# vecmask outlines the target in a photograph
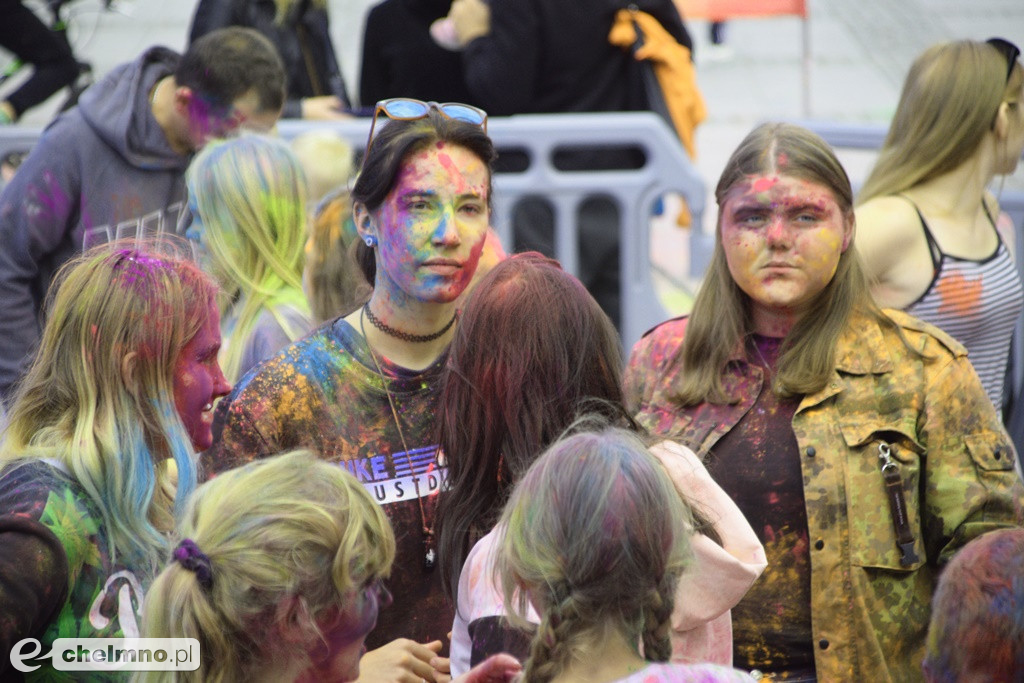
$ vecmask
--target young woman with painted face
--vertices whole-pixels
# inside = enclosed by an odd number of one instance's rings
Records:
[[[1024,520],[1024,488],[1013,469],[1014,450],[961,345],[936,328],[897,311],[881,311],[873,302],[855,249],[851,186],[835,155],[818,136],[790,124],[765,124],[752,131],[731,156],[716,189],[719,211],[715,252],[691,316],[657,326],[635,346],[626,371],[626,395],[640,422],[655,432],[675,435],[702,456],[709,470],[757,528],[768,555],[768,568],[733,612],[736,665],[798,680],[899,680],[919,677],[931,594],[940,568],[962,544],[985,531]]]
[[[211,445],[212,403],[230,389],[217,363],[220,335],[215,283],[192,262],[155,250],[138,249],[133,243],[102,246],[66,264],[51,294],[48,317],[35,362],[19,387],[0,446],[0,611],[0,650],[7,652],[24,637],[42,642],[40,654],[48,653],[54,640],[61,637],[138,637],[137,615],[144,592],[169,549],[167,535],[196,483],[195,453]],[[6,657],[0,664],[0,674],[11,664]]]
[[[354,221],[362,242],[358,259],[374,289],[369,302],[291,345],[241,380],[230,397],[222,434],[204,462],[213,473],[292,448],[307,447],[351,470],[383,507],[399,538],[395,566],[389,585],[395,603],[381,613],[378,626],[367,642],[372,649],[391,642],[409,675],[430,680],[435,670],[429,665],[451,625],[452,613],[441,592],[433,533],[433,507],[444,476],[435,463],[434,416],[446,350],[456,328],[456,300],[472,279],[483,249],[489,221],[493,145],[485,133],[485,113],[460,105],[434,105],[406,101],[382,103],[374,126],[362,167],[352,192]],[[363,670],[375,669],[381,664],[363,661]],[[366,657],[387,655],[377,650]]]
[[[510,492],[537,457],[583,413],[598,414],[609,420],[630,424],[622,403],[622,354],[618,334],[608,317],[579,280],[562,270],[558,263],[537,253],[517,254],[494,267],[469,296],[448,358],[439,410],[439,441],[450,484],[440,498],[437,517],[440,568],[447,593],[457,601],[451,648],[452,673],[461,674],[488,656],[502,651],[525,657],[530,633],[507,627],[500,590],[494,580],[493,562],[496,536],[492,529]],[[679,587],[680,595],[671,630],[674,657],[699,661],[732,662],[729,609],[740,599],[764,567],[763,549],[737,507],[714,482],[690,450],[664,441],[651,449],[672,477],[687,505],[695,505],[707,519],[703,531],[691,539],[697,560]]]
[[[211,142],[193,159],[185,175],[193,221],[186,235],[197,244],[203,265],[218,279],[224,292],[222,365],[229,380],[235,382],[250,368],[309,331],[312,325],[310,308],[302,287],[304,247],[308,231],[306,179],[297,158],[284,141],[256,134],[244,134],[239,137]]]
[[[1005,379],[1012,333],[1024,307],[1024,291],[1014,258],[1014,227],[987,188],[996,175],[1013,174],[1024,148],[1024,70],[1017,58],[1020,50],[1003,39],[992,39],[985,42],[964,40],[936,45],[923,52],[910,68],[888,136],[857,200],[857,246],[863,256],[875,298],[882,306],[899,308],[946,331],[966,347],[972,363],[997,410],[1003,410]]]

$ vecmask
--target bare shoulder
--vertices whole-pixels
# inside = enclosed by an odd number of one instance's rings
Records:
[[[904,198],[895,196],[883,196],[874,198],[857,207],[855,211],[858,248],[864,242],[874,246],[889,248],[903,244],[909,244],[920,238],[922,234],[920,219],[913,205]]]
[[[919,217],[913,205],[903,197],[885,196],[869,200],[855,209],[856,227],[855,243],[870,273],[876,276],[883,276],[900,265],[913,247],[923,244],[924,235]]]

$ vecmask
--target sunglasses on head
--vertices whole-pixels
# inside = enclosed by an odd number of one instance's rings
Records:
[[[1022,51],[1013,43],[1002,38],[995,37],[987,40],[986,43],[995,48],[1003,55],[1007,62],[1007,67],[1006,82],[1009,82],[1012,72],[1017,60]]]
[[[484,110],[470,105],[459,103],[449,103],[425,102],[420,100],[408,98],[392,98],[379,101],[376,106],[363,159],[367,159],[374,136],[374,132],[378,116],[382,113],[390,119],[394,120],[409,121],[426,118],[431,110],[436,110],[447,118],[460,121],[481,127],[487,133],[487,115]]]

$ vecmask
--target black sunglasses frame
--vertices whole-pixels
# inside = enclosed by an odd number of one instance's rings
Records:
[[[992,37],[985,42],[996,49],[1005,57],[1007,64],[1006,82],[1008,83],[1012,75],[1013,69],[1021,52],[1020,48],[1013,43],[1005,39],[997,37]]]

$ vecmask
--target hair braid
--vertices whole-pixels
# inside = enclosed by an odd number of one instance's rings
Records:
[[[657,586],[649,590],[644,600],[643,608],[642,638],[644,658],[650,661],[665,662],[671,658],[672,648],[670,636],[671,630],[671,618],[674,602],[673,582],[665,576]]]
[[[580,630],[581,625],[576,601],[570,593],[544,611],[541,620],[531,644],[530,655],[526,663],[522,680],[532,683],[546,683],[553,679],[563,671],[566,665],[573,638]]]

